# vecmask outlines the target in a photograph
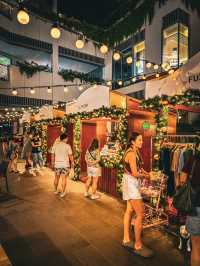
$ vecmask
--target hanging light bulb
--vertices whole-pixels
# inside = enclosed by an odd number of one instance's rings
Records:
[[[114,60],[116,61],[120,60],[121,57],[119,52],[114,52],[113,57]]]
[[[51,94],[52,92],[52,88],[50,87],[47,88],[47,93]]]
[[[154,70],[158,70],[159,67],[156,63],[154,66]]]
[[[126,59],[127,64],[131,64],[132,62],[133,61],[131,56],[128,56]]]
[[[64,88],[64,92],[67,93],[69,90],[67,86],[65,84]]]
[[[84,37],[79,37],[76,41],[75,46],[76,44],[76,48],[81,49],[83,48],[85,44],[83,38]]]
[[[61,31],[58,27],[57,24],[54,24],[51,29],[50,31],[51,37],[55,39],[59,39],[61,35]]]
[[[158,73],[156,73],[156,78],[159,78],[160,76],[160,74]]]
[[[100,48],[100,52],[103,54],[106,54],[108,51],[108,46],[104,44],[102,44]]]
[[[111,81],[107,81],[107,86],[111,86],[112,84],[112,82]]]
[[[12,107],[12,111],[15,111],[17,109],[13,108]]]
[[[30,20],[30,16],[29,15],[26,11],[25,9],[20,9],[17,14],[17,19],[19,23],[24,25],[28,24]]]
[[[122,86],[122,81],[120,79],[118,82],[119,87],[120,86]]]
[[[31,94],[35,94],[35,89],[33,88],[31,88],[30,91]]]
[[[12,93],[15,97],[18,93],[16,89],[13,89],[12,92]]]
[[[135,82],[136,81],[136,77],[133,77],[132,80],[132,82]]]
[[[146,65],[147,68],[151,68],[152,64],[151,62],[147,62]]]

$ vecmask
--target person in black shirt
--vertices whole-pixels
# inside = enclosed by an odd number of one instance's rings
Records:
[[[40,170],[43,166],[43,160],[41,146],[41,139],[38,132],[34,132],[36,133],[34,134],[31,141],[32,145],[32,153],[33,165],[33,169],[37,169]]]
[[[191,178],[191,183],[197,192],[197,200],[195,203],[196,212],[196,216],[187,216],[186,225],[187,231],[190,233],[192,241],[191,266],[199,266],[200,264],[200,142],[199,140],[196,144],[195,149],[195,154],[191,156],[183,167],[180,179],[181,183],[183,184],[188,180],[186,179]],[[190,176],[191,173],[193,173],[191,177]]]

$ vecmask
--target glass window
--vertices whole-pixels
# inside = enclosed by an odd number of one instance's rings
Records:
[[[134,53],[134,75],[138,75],[144,73],[145,63],[144,61],[145,57],[145,43],[144,41],[139,43],[133,47]]]
[[[127,52],[123,54],[122,63],[122,72],[123,70],[122,76],[123,80],[127,80],[127,79],[131,78],[132,74],[132,69],[133,63],[128,64],[127,62],[127,58],[132,57],[132,54],[130,49],[128,52],[127,50]]]
[[[188,27],[185,26],[177,23],[172,26],[169,27],[163,31],[163,56],[162,61],[163,63],[167,63],[172,67],[177,67],[179,63],[179,65],[181,65],[187,62],[188,58]]]

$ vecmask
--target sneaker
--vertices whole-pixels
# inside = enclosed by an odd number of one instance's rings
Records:
[[[54,194],[57,195],[60,193],[59,191],[55,190],[54,189]]]
[[[85,197],[89,197],[91,195],[87,192],[85,192],[84,195]]]
[[[101,197],[97,194],[95,195],[91,195],[91,199],[94,200],[99,199]]]
[[[60,197],[63,198],[65,197],[67,193],[65,192],[64,192],[60,194]]]

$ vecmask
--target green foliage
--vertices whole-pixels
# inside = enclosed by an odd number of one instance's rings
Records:
[[[17,65],[19,68],[20,72],[23,76],[24,73],[27,77],[28,78],[32,77],[32,76],[38,72],[45,71],[50,71],[50,68],[48,66],[38,65],[34,63],[31,63],[31,64],[27,62],[26,61],[22,63],[22,62],[17,61]]]

